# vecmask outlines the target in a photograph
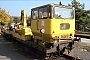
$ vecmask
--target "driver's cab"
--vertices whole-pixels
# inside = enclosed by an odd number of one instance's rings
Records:
[[[70,23],[74,24],[72,26],[76,23],[74,23],[75,19],[74,21],[75,16],[74,9],[71,8],[73,7],[61,5],[55,4],[46,4],[48,5],[39,6],[41,7],[32,8],[31,11],[31,28],[34,35],[38,37],[41,37],[41,33],[40,32],[43,28],[45,30],[44,35],[44,37],[48,37],[46,38],[48,39],[45,38],[45,40],[47,40],[53,37],[56,35],[60,35],[60,33],[64,32],[64,34],[68,31],[66,30],[71,30],[70,26],[69,22]],[[72,30],[74,30],[74,26],[73,29]],[[67,22],[68,20],[68,24]],[[68,33],[70,33],[69,31]]]

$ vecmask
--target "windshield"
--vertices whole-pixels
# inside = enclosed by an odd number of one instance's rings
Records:
[[[71,19],[74,18],[74,11],[72,9],[66,8],[55,7],[55,18],[67,18]]]

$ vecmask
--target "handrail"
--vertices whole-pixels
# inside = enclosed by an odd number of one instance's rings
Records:
[[[84,34],[75,34],[74,37],[78,37],[90,39],[90,35]]]

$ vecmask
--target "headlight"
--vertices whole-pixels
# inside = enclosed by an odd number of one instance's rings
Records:
[[[43,33],[46,31],[43,29],[41,29],[40,32]]]

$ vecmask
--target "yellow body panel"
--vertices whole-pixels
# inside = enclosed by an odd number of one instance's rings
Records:
[[[40,39],[41,41],[41,35],[40,31],[41,29],[45,29],[44,37],[48,37],[44,39],[46,40],[50,39],[51,33],[51,27],[50,29],[51,25],[51,21],[49,19],[45,20],[47,19],[39,19],[41,20],[36,21],[38,20],[32,20],[31,24],[32,22],[31,26],[32,28],[32,32],[34,36],[34,38]],[[44,22],[44,27],[43,25]]]
[[[64,34],[65,35],[70,35],[72,33],[74,37],[75,29],[75,20],[73,19],[52,19],[51,22],[51,31],[52,37],[58,36],[62,37],[60,36]],[[69,23],[70,24],[70,28],[66,30],[60,30],[60,24],[63,23]],[[53,34],[53,32],[54,32],[54,33]],[[68,36],[68,38],[69,38],[69,37]]]
[[[22,20],[24,28],[25,27],[27,27],[26,18],[26,10],[22,10],[21,13]]]
[[[45,29],[45,33],[43,35],[43,39],[46,41],[52,41],[52,38],[56,36],[60,36],[58,37],[61,38],[61,35],[68,35],[67,39],[68,37],[69,39],[71,33],[74,37],[74,35],[75,31],[74,33],[75,27],[75,20],[73,19],[56,19],[52,18],[54,19],[42,19],[36,20],[32,20],[32,26],[31,24],[32,30],[32,31],[34,35],[35,38],[41,39],[41,36],[40,29]],[[60,30],[60,24],[63,23],[69,23],[70,25],[70,29],[64,30]],[[54,32],[54,33],[53,34],[53,32]]]
[[[12,36],[14,36],[14,37],[19,39],[20,40],[26,41],[31,39],[31,35],[25,35],[21,34],[11,31]]]
[[[22,34],[25,35],[33,35],[30,28],[23,28],[22,30]]]

